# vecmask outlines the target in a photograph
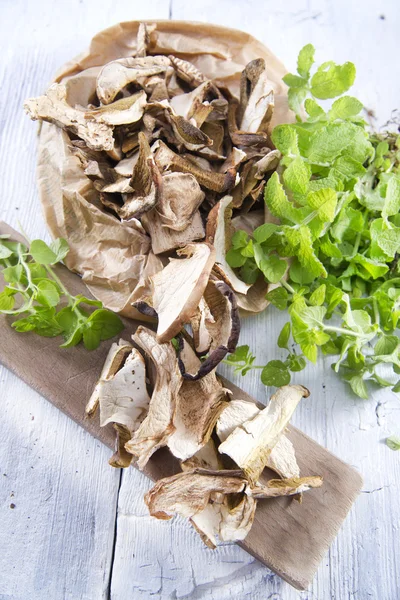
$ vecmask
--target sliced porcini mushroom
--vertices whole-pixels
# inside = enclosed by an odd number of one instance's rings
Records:
[[[178,77],[187,83],[193,88],[195,88],[204,83],[209,81],[205,75],[194,65],[190,62],[179,58],[172,55],[169,55],[168,57]]]
[[[134,191],[130,184],[130,179],[126,177],[118,177],[114,182],[108,183],[101,180],[95,181],[94,185],[97,190],[104,193],[109,194],[132,194]]]
[[[135,152],[130,156],[121,160],[115,165],[114,169],[117,174],[126,177],[131,177],[133,173],[133,170],[138,160],[139,156],[139,152]]]
[[[96,390],[100,406],[100,426],[104,426],[110,423],[116,423],[124,426],[131,432],[135,431],[144,418],[147,412],[150,399],[147,391],[146,382],[146,369],[144,360],[140,352],[136,349],[132,348],[124,363],[113,376],[108,375],[106,378],[101,378],[96,386]]]
[[[151,456],[158,448],[166,445],[169,437],[174,430],[173,419],[175,408],[176,397],[182,382],[176,358],[176,351],[171,343],[159,344],[156,339],[156,333],[140,325],[132,337],[134,343],[140,347],[153,364],[156,374],[153,392],[150,400],[148,412],[145,418],[131,438],[125,445],[125,449],[136,458],[138,469],[143,469]]]
[[[240,280],[226,261],[226,252],[230,245],[230,235],[232,208],[231,209],[232,196],[226,195],[213,207],[208,216],[206,231],[206,239],[209,243],[213,244],[216,250],[216,256],[214,269],[228,284],[236,292],[246,294],[251,286]]]
[[[119,468],[125,468],[129,467],[133,459],[132,454],[128,453],[125,448],[125,444],[131,439],[131,431],[125,426],[114,423],[113,426],[116,431],[115,451],[113,455],[109,460],[110,467]]]
[[[156,28],[155,24],[150,25],[142,22],[139,25],[136,42],[136,57],[144,57],[147,55],[147,51],[150,43],[150,35]]]
[[[142,118],[147,101],[146,92],[142,90],[132,95],[104,106],[85,112],[85,118],[89,120],[94,120],[97,122],[115,126],[129,124],[137,122]]]
[[[66,84],[60,84],[54,83],[48,89],[44,95],[37,98],[32,98],[25,101],[24,106],[25,110],[32,120],[40,120],[50,122],[79,136],[92,150],[103,150],[110,151],[114,148],[113,126],[100,122],[95,119],[86,119],[84,110],[71,107],[67,102],[66,97],[67,93]]]
[[[258,485],[247,489],[246,492],[254,498],[269,498],[283,496],[288,496],[300,494],[312,488],[317,488],[322,486],[323,482],[323,478],[320,476],[307,476],[305,477],[295,477],[288,479],[272,479],[263,485]]]
[[[190,121],[179,115],[175,115],[170,111],[166,110],[165,113],[167,120],[170,124],[178,145],[182,144],[187,149],[191,151],[197,151],[213,144],[213,141],[202,130],[197,127]]]
[[[200,448],[193,456],[181,462],[182,471],[188,471],[199,468],[204,469],[218,470],[222,469],[222,464],[221,459],[214,442],[212,438],[210,438],[207,443]]]
[[[199,326],[205,328],[210,337],[209,354],[205,360],[199,364],[196,369],[187,364],[182,351],[182,345],[180,340],[178,353],[179,359],[179,364],[183,377],[188,380],[195,381],[200,379],[215,369],[227,353],[234,352],[239,338],[240,330],[240,323],[235,294],[229,286],[223,281],[210,279],[204,292],[204,300],[207,307],[204,319],[200,321]],[[205,332],[196,330],[197,318],[196,312],[192,321],[192,328],[194,335],[194,339],[206,338]]]
[[[187,173],[176,173],[166,173],[163,177],[163,193],[157,206],[157,211],[161,219],[162,226],[175,231],[183,231],[192,223],[193,216],[203,201],[205,196],[194,176]]]
[[[152,305],[158,315],[157,340],[161,343],[169,341],[180,332],[184,324],[189,322],[195,311],[206,287],[215,259],[215,252],[212,246],[206,243],[193,243],[177,251],[179,259],[170,258],[170,263],[161,271],[151,278],[152,292]]]
[[[196,126],[201,127],[215,109],[212,104],[212,101],[216,99],[214,93],[215,87],[211,81],[205,81],[189,93],[176,95],[170,101],[171,106],[175,113],[187,119],[194,119]]]
[[[137,161],[134,167],[132,177],[129,181],[129,186],[134,191],[126,196],[123,206],[114,208],[119,216],[124,220],[129,220],[133,218],[137,218],[149,211],[157,204],[162,194],[162,177],[156,165],[145,135],[141,131],[139,134],[139,153]]]
[[[275,170],[279,163],[281,157],[281,153],[277,150],[270,150],[262,157],[255,162],[256,171],[254,176],[258,179],[262,180],[267,172]]]
[[[224,174],[202,169],[186,159],[172,151],[167,145],[160,141],[155,156],[155,160],[160,169],[183,172],[192,174],[197,180],[199,184],[211,190],[221,193],[233,187],[236,176],[236,171],[229,170]]]
[[[120,339],[118,343],[114,342],[111,346],[108,353],[102,369],[98,383],[96,385],[88,402],[85,411],[86,415],[90,417],[94,415],[99,405],[99,395],[104,381],[111,380],[123,365],[127,357],[130,353],[132,349],[132,344],[122,339]]]
[[[212,337],[207,327],[208,322],[215,322],[214,318],[206,301],[205,302],[204,295],[200,300],[199,304],[190,322],[194,346],[196,353],[200,356],[207,354],[210,349],[212,341]]]
[[[211,495],[216,493],[227,494],[237,494],[243,492],[247,483],[240,471],[231,471],[227,470],[215,471],[196,469],[196,470],[184,472],[159,480],[145,496],[145,501],[151,515],[157,518],[166,520],[171,519],[175,513],[188,518],[192,517],[206,508]]]
[[[247,159],[247,155],[244,151],[239,149],[233,146],[231,151],[223,163],[219,166],[219,172],[224,173],[231,169],[237,169],[242,162]]]
[[[243,471],[252,483],[256,483],[267,462],[271,452],[288,423],[299,401],[304,397],[308,397],[309,393],[307,389],[298,385],[288,385],[278,389],[271,399],[269,405],[252,418],[238,426],[219,447],[219,452],[230,456]]]
[[[268,146],[268,141],[267,136],[264,132],[254,133],[239,129],[236,118],[238,107],[237,101],[232,100],[229,104],[227,121],[229,134],[233,145],[241,149],[247,150],[247,147],[253,153],[256,149],[258,153],[262,147]]]
[[[184,380],[177,396],[173,420],[174,430],[168,440],[168,446],[172,454],[183,461],[195,455],[209,440],[219,415],[227,404],[229,392],[221,384],[217,378],[215,372],[211,372],[197,381],[190,381]],[[198,372],[201,363],[191,348],[187,346],[186,353],[192,353],[188,361]]]
[[[151,238],[152,249],[155,255],[159,255],[164,253],[187,245],[198,240],[203,240],[205,236],[205,231],[202,218],[198,209],[194,214],[191,223],[182,231],[175,231],[164,226],[163,218],[158,214],[157,207],[152,210],[142,215],[141,220],[145,229],[149,234]]]
[[[274,94],[273,89],[267,78],[265,61],[261,58],[250,61],[242,73],[240,91],[239,126],[242,131],[246,131],[250,133],[257,133],[261,131],[266,131],[272,117],[274,108]]]
[[[216,433],[221,442],[223,443],[236,428],[242,426],[245,422],[250,420],[261,412],[255,403],[239,399],[233,399],[229,403],[223,410],[218,419],[216,426]],[[296,459],[293,445],[285,435],[281,434],[271,452],[268,458],[265,466],[278,473],[280,477],[285,478],[300,477],[300,471]]]
[[[131,83],[139,83],[151,76],[165,72],[170,63],[169,59],[164,56],[147,56],[143,57],[131,57],[115,60],[108,63],[104,66],[98,75],[96,89],[99,100],[104,104],[110,104],[121,90]]]

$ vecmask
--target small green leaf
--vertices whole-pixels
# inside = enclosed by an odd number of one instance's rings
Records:
[[[233,234],[231,242],[234,249],[237,249],[242,248],[246,246],[249,240],[249,236],[246,232],[242,230],[238,230]]]
[[[317,360],[318,356],[318,348],[316,344],[308,343],[304,343],[300,345],[300,346],[303,353],[311,362],[315,364]]]
[[[72,307],[73,309],[80,305],[81,304],[86,304],[90,306],[95,306],[99,308],[102,308],[102,302],[98,300],[88,298],[80,294],[79,294],[75,297],[75,301]]]
[[[228,265],[232,267],[233,268],[237,268],[242,267],[245,263],[247,259],[246,257],[242,255],[240,249],[236,249],[232,248],[226,253],[226,258]]]
[[[286,289],[282,287],[278,287],[267,293],[266,298],[273,305],[280,310],[286,310],[289,298],[288,293]]]
[[[281,280],[287,269],[287,263],[274,254],[266,255],[261,246],[257,242],[254,246],[254,250],[256,263],[266,279],[271,283],[277,283]]]
[[[254,260],[248,259],[245,264],[241,267],[240,272],[240,278],[246,283],[251,285],[256,282],[260,274],[260,272]]]
[[[300,115],[303,103],[307,95],[307,87],[291,87],[288,91],[288,101],[289,107],[293,110],[296,115]]]
[[[256,228],[253,233],[254,240],[258,243],[261,244],[268,240],[273,234],[277,231],[278,227],[276,224],[270,223],[264,223],[264,224]]]
[[[277,172],[274,172],[265,187],[265,202],[272,215],[279,218],[294,220],[294,208],[292,204],[288,199],[281,183]]]
[[[350,378],[348,381],[354,393],[358,396],[363,399],[368,399],[368,393],[364,378],[362,374],[358,375],[356,375]]]
[[[324,304],[326,293],[326,286],[327,285],[323,284],[316,288],[315,290],[311,295],[309,299],[310,303],[314,306],[320,306]]]
[[[396,451],[400,450],[400,437],[393,435],[387,438],[386,439],[386,445],[392,450]]]
[[[57,262],[57,255],[53,251],[44,241],[40,240],[33,240],[30,246],[30,252],[34,260],[38,263],[42,265],[49,265],[53,264]]]
[[[37,290],[35,298],[36,301],[45,306],[51,307],[55,306],[59,303],[60,299],[60,295],[56,284],[49,280],[43,279],[37,285]]]
[[[355,79],[356,71],[354,64],[350,62],[341,65],[337,65],[331,61],[332,62],[326,62],[321,65],[311,79],[311,92],[313,96],[319,99],[329,99],[339,96],[348,90],[353,84]]]
[[[3,259],[10,258],[8,257],[12,256],[13,252],[5,243],[0,242],[0,260]]]
[[[59,238],[55,240],[50,244],[50,248],[56,256],[56,261],[54,262],[59,262],[65,258],[69,251],[69,246],[67,241],[63,238]]]
[[[298,139],[296,131],[291,125],[287,124],[282,124],[284,125],[279,125],[274,128],[271,135],[273,143],[278,150],[284,155],[289,154],[299,154],[298,143]]]
[[[312,283],[316,277],[313,272],[311,272],[307,269],[302,266],[296,257],[292,262],[289,269],[290,279],[294,282],[302,285]]]
[[[325,113],[321,106],[316,102],[312,99],[309,98],[305,100],[305,109],[307,113],[310,117],[314,119],[318,119],[325,116]]]
[[[5,288],[0,294],[0,312],[5,311],[9,311],[13,309],[15,301],[14,297],[14,293],[13,291],[8,289],[9,288]]]
[[[109,310],[103,309],[98,309],[91,314],[88,319],[87,322],[91,329],[100,332],[100,339],[103,340],[113,337],[119,333],[125,328],[119,316]],[[84,336],[84,343],[85,341],[85,334]]]
[[[289,73],[282,78],[285,84],[290,87],[295,88],[300,88],[304,87],[307,83],[307,80],[300,76]]]
[[[18,283],[21,281],[23,274],[23,269],[22,265],[18,264],[17,265],[5,268],[3,271],[3,275],[4,279],[7,283]]]
[[[283,327],[278,337],[277,343],[278,347],[283,348],[288,348],[288,343],[290,338],[291,330],[291,326],[290,322],[287,322]]]
[[[87,327],[83,332],[83,340],[86,350],[93,350],[98,347],[100,343],[102,338],[100,329],[93,327]],[[107,337],[112,337],[111,335]]]
[[[304,357],[302,356],[290,355],[289,360],[289,369],[293,372],[299,372],[303,370],[306,366],[306,361]]]
[[[314,63],[314,59],[315,49],[312,44],[306,44],[300,51],[298,56],[297,65],[297,70],[301,77],[308,79],[309,77],[311,67]]]
[[[374,347],[374,353],[376,356],[385,355],[389,355],[393,353],[397,349],[400,340],[397,336],[391,335],[383,335],[377,342]]]
[[[296,157],[289,165],[283,174],[283,179],[285,184],[290,190],[296,194],[307,194],[308,185],[311,175],[311,170],[309,166],[301,157]]]
[[[327,189],[321,189],[317,191],[309,193],[307,197],[307,202],[311,208],[317,211],[319,218],[324,222],[332,222],[335,216],[335,211],[337,203],[337,195],[335,190],[329,188]]]
[[[330,120],[341,119],[347,119],[355,116],[359,114],[363,108],[363,104],[357,99],[353,97],[349,96],[344,96],[337,99],[332,105],[329,115]]]
[[[400,210],[400,177],[392,173],[386,188],[386,196],[382,212],[382,216],[385,218],[398,214]]]
[[[261,373],[261,380],[264,385],[268,386],[272,386],[279,387],[289,384],[291,379],[289,371],[285,364],[279,360],[272,360],[264,367]]]

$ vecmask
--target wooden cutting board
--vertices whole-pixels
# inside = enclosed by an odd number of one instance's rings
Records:
[[[301,472],[305,475],[322,475],[324,479],[323,487],[305,493],[301,504],[289,498],[272,499],[259,501],[253,526],[245,541],[239,545],[292,585],[298,589],[305,589],[310,584],[318,566],[336,535],[362,486],[362,479],[357,472],[296,428],[291,427],[287,437],[293,442]],[[112,340],[106,341],[95,351],[87,352],[82,345],[69,349],[59,349],[59,339],[44,338],[28,333],[16,333],[10,326],[10,318],[0,315],[0,362],[84,428],[110,448],[114,447],[115,434],[111,425],[100,429],[98,417],[91,419],[85,418],[84,408],[98,378],[106,355]],[[162,449],[152,457],[144,471],[153,481],[180,471],[178,462],[166,449]],[[74,294],[82,293],[89,295],[86,287],[78,276],[61,267],[58,274],[66,285]],[[249,395],[229,382],[224,381],[225,385],[231,389],[234,397],[254,401]],[[134,331],[138,323],[126,320],[126,329],[121,335],[127,340]],[[0,222],[0,233],[15,233]]]

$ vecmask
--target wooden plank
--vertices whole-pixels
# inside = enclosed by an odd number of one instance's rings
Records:
[[[307,474],[321,474],[324,478],[324,489],[308,493],[301,505],[285,498],[259,502],[254,525],[241,546],[295,587],[305,589],[310,583],[319,564],[329,547],[361,488],[362,480],[357,472],[295,428],[290,428],[289,436],[294,444],[301,472]],[[102,442],[112,448],[114,444],[114,433],[110,425],[100,429],[97,418],[89,419],[84,417],[84,407],[99,376],[110,343],[104,343],[96,350],[88,353],[82,345],[71,349],[60,349],[58,339],[41,338],[29,333],[21,335],[11,328],[7,318],[2,316],[0,323],[1,339],[0,360],[3,364]],[[165,448],[153,455],[143,471],[153,481],[180,471],[178,462]],[[75,294],[87,292],[81,279],[61,266],[58,273],[68,289]],[[225,380],[225,384],[233,391],[233,398],[253,399],[242,390]],[[127,340],[138,324],[133,321],[126,320],[123,335]]]

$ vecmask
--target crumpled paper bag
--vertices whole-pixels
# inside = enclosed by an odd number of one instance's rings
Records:
[[[115,217],[103,211],[91,180],[85,175],[79,160],[72,152],[68,135],[55,125],[43,122],[38,145],[38,187],[45,218],[52,236],[66,238],[71,249],[66,261],[68,268],[80,274],[93,295],[108,308],[123,315],[138,318],[138,313],[131,305],[148,286],[148,277],[162,267],[162,261],[151,253],[149,238],[136,222],[121,222]],[[150,54],[172,54],[192,62],[207,76],[228,87],[237,96],[241,72],[249,61],[261,57],[266,61],[268,75],[275,92],[275,109],[271,126],[292,120],[287,103],[286,88],[281,80],[287,69],[263,44],[247,33],[210,24],[179,21],[150,21],[157,26],[151,34]],[[118,24],[97,34],[93,39],[88,50],[66,64],[56,74],[56,82],[73,77],[75,97],[85,96],[85,77],[75,77],[84,70],[102,65],[117,58],[132,56],[136,49],[136,37],[140,21],[132,21]]]

